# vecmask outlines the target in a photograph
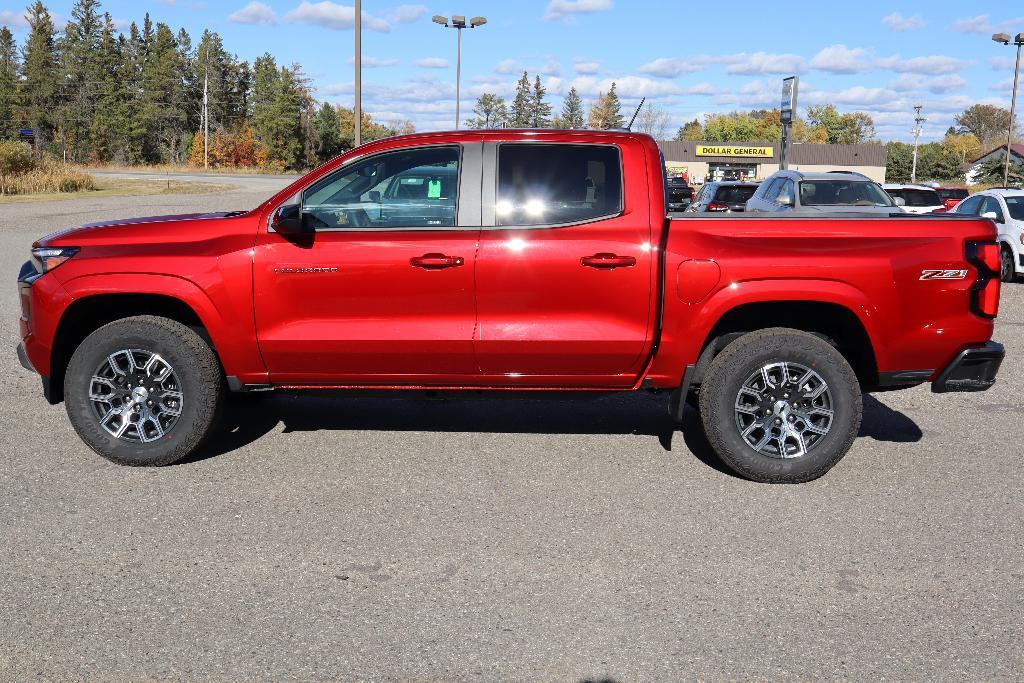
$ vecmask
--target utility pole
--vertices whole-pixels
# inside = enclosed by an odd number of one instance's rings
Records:
[[[208,58],[207,60],[204,78],[203,101],[203,114],[204,158],[204,169],[208,168],[208,151],[209,143],[208,112]]]
[[[361,0],[355,0],[354,15],[354,31],[355,35],[354,42],[355,47],[354,62],[355,71],[354,82],[354,145],[357,147],[361,145],[361,28]]]
[[[915,105],[915,127],[912,131],[914,138],[913,160],[912,164],[911,183],[916,183],[916,174],[918,155],[919,138],[922,132],[921,124],[927,120],[921,115],[922,105]]]
[[[789,159],[791,148],[791,125],[796,112],[799,81],[798,75],[783,79],[782,98],[780,104],[780,121],[782,125],[780,152],[780,170],[787,170],[789,165]]]

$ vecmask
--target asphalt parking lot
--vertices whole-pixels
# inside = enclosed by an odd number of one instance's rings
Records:
[[[1024,450],[1021,446],[1024,370],[1024,284],[1005,287],[996,338],[1008,348],[999,383],[986,394],[934,395],[925,388],[867,397],[863,430],[849,455],[824,479],[793,487],[758,485],[733,477],[715,460],[690,413],[684,431],[673,431],[661,397],[641,394],[584,401],[282,396],[232,406],[222,435],[192,461],[161,469],[123,469],[97,457],[77,439],[61,407],[44,403],[37,378],[19,366],[14,351],[18,333],[15,277],[33,239],[58,228],[114,217],[250,208],[288,181],[256,177],[229,180],[241,189],[219,194],[92,199],[0,205],[0,264],[8,283],[0,291],[0,583],[0,679],[118,679],[659,680],[687,678],[899,678],[1010,679],[1024,677]]]

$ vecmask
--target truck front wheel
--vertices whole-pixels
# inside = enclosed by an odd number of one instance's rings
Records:
[[[849,450],[859,430],[862,414],[862,396],[856,375],[844,357],[827,342],[811,334],[787,328],[770,328],[746,334],[730,344],[712,361],[702,381],[699,399],[701,419],[710,444],[727,465],[741,475],[755,481],[773,483],[800,483],[818,478],[831,469]]]
[[[118,464],[133,466],[157,466],[171,464],[191,454],[211,432],[224,391],[224,382],[216,356],[208,344],[192,329],[172,320],[153,316],[136,316],[118,320],[99,328],[83,340],[72,356],[65,378],[65,402],[70,421],[81,438],[98,454]]]

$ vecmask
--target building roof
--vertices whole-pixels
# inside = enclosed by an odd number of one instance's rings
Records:
[[[1004,142],[973,159],[969,164],[977,164],[990,155],[1000,152],[1005,150],[1006,146],[1005,142]],[[1019,143],[1015,143],[1010,146],[1012,156],[1024,158],[1024,144]]]
[[[667,161],[682,161],[725,162],[776,163],[780,163],[780,143],[762,142],[710,143],[706,141],[657,141]],[[797,143],[792,146],[790,162],[795,164],[822,165],[886,166],[887,150],[885,145],[874,143],[839,145]],[[699,145],[741,147],[772,147],[773,153],[771,157],[704,156],[696,156],[696,147]]]

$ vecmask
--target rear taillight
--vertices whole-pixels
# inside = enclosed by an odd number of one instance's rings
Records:
[[[1000,248],[998,244],[993,242],[968,242],[967,247],[967,260],[978,269],[978,278],[971,290],[971,309],[977,315],[989,318],[995,318],[998,312],[1000,288]]]
[[[714,202],[708,204],[707,211],[712,212],[724,211],[728,211],[729,207],[725,204]]]

